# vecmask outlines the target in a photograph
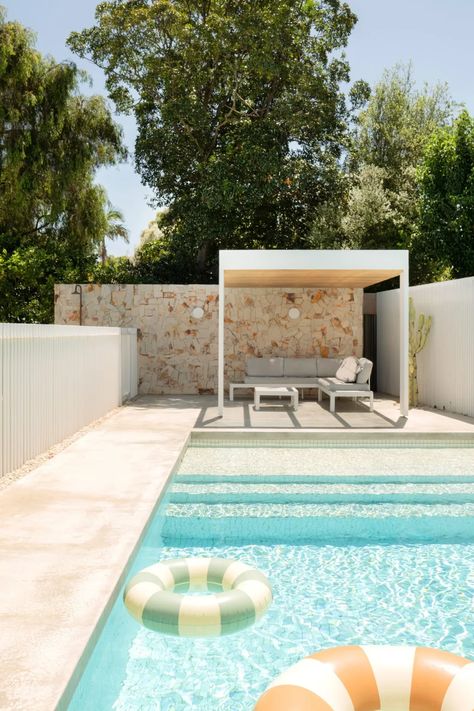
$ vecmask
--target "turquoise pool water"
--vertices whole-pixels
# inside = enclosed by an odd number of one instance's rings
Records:
[[[337,644],[417,644],[441,647],[474,659],[474,450],[452,453],[459,463],[457,470],[422,471],[415,449],[411,453],[414,465],[387,483],[389,451],[377,455],[379,463],[368,463],[366,476],[352,476],[350,452],[345,469],[332,475],[316,448],[304,455],[295,449],[292,463],[301,473],[292,475],[279,458],[270,469],[267,461],[276,455],[269,449],[263,466],[255,454],[253,474],[245,452],[245,470],[221,448],[210,448],[206,456],[191,447],[178,472],[136,558],[130,574],[163,558],[200,555],[238,558],[265,571],[273,584],[274,602],[267,614],[252,628],[228,637],[196,640],[165,637],[142,628],[128,616],[119,597],[107,621],[69,708],[73,711],[180,711],[185,709],[235,711],[250,711],[259,695],[279,672],[308,653]],[[311,456],[313,463],[306,468],[297,459]],[[321,479],[322,461],[326,471]]]

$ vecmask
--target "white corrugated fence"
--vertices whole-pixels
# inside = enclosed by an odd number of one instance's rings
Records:
[[[0,324],[0,475],[10,472],[119,405],[137,392],[137,364],[136,329],[47,325]]]
[[[425,348],[417,355],[418,369],[419,403],[423,405],[463,415],[474,416],[474,276],[469,278],[410,287],[410,295],[413,299],[417,314],[431,315],[433,320],[431,329]],[[377,383],[379,391],[393,395],[399,395],[399,346],[398,335],[399,301],[398,290],[377,293]]]

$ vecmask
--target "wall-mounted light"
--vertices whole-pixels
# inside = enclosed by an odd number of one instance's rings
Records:
[[[298,308],[294,307],[293,307],[289,309],[288,315],[290,319],[295,320],[299,318],[300,316],[300,312]]]
[[[82,316],[83,302],[82,285],[78,284],[76,284],[73,292],[71,293],[74,295],[79,295],[80,298],[79,303],[79,325],[82,325]]]
[[[204,309],[201,307],[194,307],[191,313],[192,318],[197,319],[202,319],[204,315]]]

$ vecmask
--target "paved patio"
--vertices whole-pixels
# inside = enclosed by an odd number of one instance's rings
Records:
[[[338,402],[336,414],[329,413],[327,401],[304,400],[296,412],[281,404],[266,404],[256,413],[249,399],[227,403],[224,418],[218,420],[216,398],[209,396],[147,396],[139,398],[73,443],[53,458],[0,492],[0,508],[3,514],[0,535],[0,576],[6,583],[0,587],[0,651],[3,672],[0,677],[0,706],[1,710],[48,711],[56,707],[65,708],[83,659],[87,657],[91,637],[125,575],[126,568],[167,481],[192,431],[201,437],[226,432],[265,433],[288,437],[295,433],[311,436],[322,433],[323,437],[389,433],[429,433],[435,437],[457,433],[463,438],[474,437],[474,420],[429,410],[412,411],[408,421],[398,419],[398,403],[386,398],[377,398],[373,414],[363,405],[348,401]]]
[[[300,401],[298,409],[294,411],[286,398],[280,401],[274,398],[262,399],[260,410],[255,411],[252,399],[242,398],[225,402],[224,416],[220,419],[215,398],[210,396],[201,397],[194,399],[190,396],[182,396],[183,403],[194,401],[201,411],[195,425],[195,429],[267,430],[324,431],[366,432],[383,430],[387,431],[437,433],[462,432],[474,434],[474,419],[426,408],[411,409],[408,419],[400,417],[398,400],[377,394],[374,401],[374,412],[370,412],[368,407],[363,401],[355,402],[348,398],[336,399],[336,413],[329,412],[329,400],[325,398],[320,404],[313,396]],[[161,398],[157,398],[156,402],[161,404]]]

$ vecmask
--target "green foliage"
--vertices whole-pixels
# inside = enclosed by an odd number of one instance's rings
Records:
[[[434,133],[428,143],[424,159],[419,171],[420,191],[420,216],[419,227],[414,237],[412,246],[419,272],[415,275],[419,281],[427,274],[430,279],[442,273],[452,278],[468,277],[474,275],[474,119],[464,110],[451,126],[441,129]]]
[[[160,241],[155,249],[164,263],[174,262],[175,274],[186,275],[186,280],[207,281],[215,279],[218,248],[303,247],[316,211],[339,188],[341,148],[345,143],[349,111],[339,85],[348,79],[348,64],[339,54],[356,20],[346,4],[336,0],[306,0],[302,3],[291,0],[207,0],[200,2],[193,0],[113,0],[98,4],[95,27],[70,35],[70,48],[104,68],[110,95],[119,110],[133,112],[137,120],[136,164],[144,182],[153,189],[158,204],[171,204],[162,229],[171,253],[164,257]],[[351,89],[351,103],[359,106],[368,92],[365,83],[358,83]]]
[[[154,218],[150,220],[146,228],[141,232],[139,242],[139,248],[149,242],[156,240],[161,240],[164,236],[162,228],[163,220],[165,219],[168,212],[168,208],[163,208],[158,210]]]
[[[121,211],[113,207],[107,197],[105,190],[103,190],[104,212],[106,223],[105,229],[103,230],[102,241],[100,251],[101,262],[104,266],[107,257],[106,242],[107,239],[113,241],[117,239],[121,239],[127,243],[129,242],[129,236],[128,231],[124,225],[124,217]]]
[[[418,164],[422,158],[426,142],[434,131],[441,126],[446,125],[452,116],[453,104],[449,96],[447,85],[443,84],[431,86],[425,85],[421,91],[416,88],[411,66],[396,65],[393,69],[384,71],[382,78],[374,88],[368,103],[358,116],[354,144],[351,156],[351,164],[356,167],[365,164],[372,164],[387,171],[386,184],[393,189],[407,180],[404,173],[407,168]]]
[[[416,407],[418,403],[417,359],[417,354],[425,347],[432,323],[432,316],[427,317],[423,314],[419,314],[417,321],[416,316],[416,312],[413,299],[411,296],[409,299],[409,397],[410,405]]]
[[[406,249],[411,246],[419,215],[419,192],[417,170],[423,159],[424,151],[434,131],[447,123],[452,115],[453,107],[445,85],[425,86],[421,91],[416,89],[410,67],[397,66],[383,74],[381,81],[375,86],[367,105],[359,114],[347,160],[346,195],[319,211],[312,230],[311,243],[319,247],[329,246],[359,249]],[[419,279],[424,272],[420,265],[412,259],[413,272]]]
[[[136,280],[143,283],[190,283],[194,267],[194,263],[191,253],[187,256],[183,253],[179,262],[176,258],[173,245],[166,236],[145,243],[137,249],[133,262],[134,275]]]
[[[86,98],[77,93],[81,77],[74,65],[42,57],[34,48],[32,35],[18,23],[5,21],[4,13],[0,14],[0,320],[15,321],[48,321],[52,318],[53,298],[52,284],[69,276],[74,279],[82,278],[91,269],[108,226],[103,189],[93,183],[94,172],[101,166],[110,165],[125,155],[122,147],[120,130],[113,121],[104,100],[97,96]]]
[[[88,276],[84,281],[92,281],[100,284],[123,283],[138,283],[133,265],[128,257],[117,257],[109,256],[102,262],[94,264]]]

